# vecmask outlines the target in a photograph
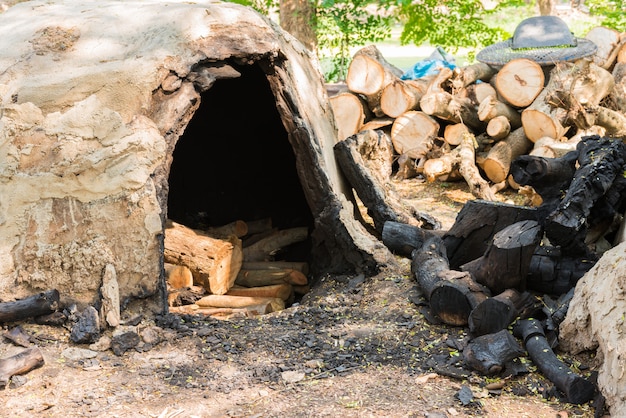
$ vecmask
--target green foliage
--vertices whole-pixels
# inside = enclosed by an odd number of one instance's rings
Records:
[[[619,0],[612,1],[610,0],[588,0],[584,3],[589,8],[590,14],[604,17],[602,21],[602,26],[614,29],[620,32],[626,31],[626,2]]]
[[[383,13],[383,10],[372,10],[373,5],[379,3],[368,0],[323,0],[318,6],[316,15],[317,21],[316,31],[321,60],[329,66],[325,73],[327,80],[334,81],[345,79],[347,67],[350,59],[350,49],[353,47],[382,41],[391,36],[391,18]]]
[[[426,43],[441,46],[455,52],[460,48],[465,47],[476,48],[483,47],[502,40],[511,35],[498,27],[491,27],[484,23],[485,16],[490,12],[486,11],[479,0],[425,0],[417,2],[406,0],[402,0],[399,6],[399,15],[404,25],[400,40],[402,44],[412,43],[418,45]]]

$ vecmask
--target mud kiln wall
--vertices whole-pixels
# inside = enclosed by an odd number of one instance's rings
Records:
[[[84,303],[96,303],[106,265],[114,268],[122,304],[138,298],[157,299],[163,286],[163,235],[169,207],[175,216],[209,212],[220,223],[243,206],[267,211],[258,181],[269,168],[283,165],[286,171],[275,173],[265,190],[278,189],[294,199],[297,210],[311,230],[310,258],[319,271],[374,270],[391,256],[353,217],[353,207],[332,155],[336,131],[321,78],[313,57],[293,38],[250,9],[233,4],[209,2],[35,1],[18,4],[0,17],[0,299],[7,300],[56,287],[64,298]],[[248,202],[227,200],[206,185],[223,182],[251,197]],[[190,188],[187,176],[199,177]]]

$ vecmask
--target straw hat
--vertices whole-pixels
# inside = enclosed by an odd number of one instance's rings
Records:
[[[596,52],[597,46],[590,40],[574,37],[567,25],[563,20],[555,16],[538,16],[525,19],[516,28],[513,37],[505,41],[493,44],[480,51],[477,55],[477,60],[490,65],[501,66],[514,59],[525,58],[532,60],[543,66],[552,65],[560,61],[572,61],[592,55]]]

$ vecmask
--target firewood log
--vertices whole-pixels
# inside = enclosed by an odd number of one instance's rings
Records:
[[[491,294],[489,289],[473,280],[472,276],[468,273],[448,269],[438,273],[439,280],[434,286],[431,293],[429,302],[433,313],[439,317],[444,323],[455,326],[463,326],[467,325],[469,316],[473,309],[485,301]]]
[[[560,245],[565,254],[571,255],[588,254],[584,241],[587,227],[587,220],[592,208],[609,190],[618,176],[623,179],[626,154],[626,145],[620,140],[590,136],[583,139],[578,145],[578,162],[580,166],[576,171],[568,189],[560,204],[547,218],[545,228],[547,237],[553,245]]]
[[[374,223],[375,227],[379,234],[387,220],[434,228],[439,227],[439,222],[428,214],[423,214],[403,203],[397,195],[390,181],[381,180],[380,175],[376,175],[376,170],[370,170],[366,159],[360,152],[363,142],[373,140],[376,136],[360,133],[334,145],[334,152],[341,169],[350,184],[356,192],[366,208]]]
[[[411,271],[417,282],[427,301],[430,301],[430,296],[436,285],[442,279],[439,273],[449,270],[449,264],[447,258],[445,245],[440,237],[433,235],[423,241],[422,245],[412,253]]]
[[[514,130],[521,126],[521,117],[518,111],[510,106],[498,100],[493,96],[489,96],[480,103],[478,109],[478,116],[481,121],[489,122],[492,119],[499,116],[505,116],[509,121],[509,123]]]
[[[166,281],[171,288],[174,289],[188,288],[193,286],[193,275],[191,271],[188,267],[184,266],[180,266],[169,263],[164,263],[164,268],[166,276]]]
[[[564,256],[558,247],[541,245],[537,248],[531,259],[529,270],[526,280],[528,289],[550,295],[560,295],[567,292],[574,287],[580,278],[596,263],[595,259],[588,257],[572,257]]]
[[[404,180],[416,177],[418,175],[422,172],[421,167],[423,165],[424,159],[421,159],[417,161],[409,156],[409,155],[405,153],[398,156],[397,161],[397,167],[396,172],[393,176],[394,179],[399,180]]]
[[[509,119],[505,116],[496,116],[488,122],[486,129],[486,133],[495,140],[499,140],[504,138],[508,136],[511,131],[511,125]],[[521,121],[521,115],[520,117],[520,123]]]
[[[216,227],[211,227],[206,229],[207,234],[213,237],[218,238],[227,238],[233,235],[240,238],[248,234],[248,226],[245,221],[241,220],[237,220],[228,224]]]
[[[59,292],[55,289],[39,293],[23,299],[9,302],[0,302],[0,323],[12,322],[43,315],[49,314],[58,309],[60,297]]]
[[[479,83],[477,84],[472,84],[466,87],[455,92],[455,96],[461,98],[465,98],[469,99],[473,106],[477,108],[486,98],[491,97],[497,97],[497,93],[494,87],[493,87],[488,83]]]
[[[11,357],[0,359],[0,387],[4,387],[7,386],[12,376],[23,374],[28,372],[43,365],[45,361],[39,348],[33,347],[34,348],[29,348]]]
[[[528,155],[549,158],[558,158],[563,156],[569,152],[575,151],[577,145],[580,141],[581,137],[577,136],[570,139],[558,140],[548,137],[541,138],[536,141]]]
[[[601,26],[593,28],[586,33],[585,38],[592,41],[598,48],[596,52],[592,57],[594,63],[605,69],[610,69],[615,63],[620,47],[625,42],[622,38],[622,34],[616,30]]]
[[[481,167],[488,178],[494,183],[498,183],[506,180],[510,170],[511,162],[517,157],[525,154],[532,149],[533,144],[526,136],[524,132],[524,128],[518,128],[510,133],[507,137],[497,142],[489,152]]]
[[[370,45],[359,50],[355,54],[349,66],[346,81],[349,90],[355,93],[361,94],[366,97],[369,109],[377,116],[380,117],[384,115],[380,107],[380,99],[383,89],[391,82],[398,79],[404,72],[386,61],[382,54],[374,45]]]
[[[419,111],[408,111],[395,119],[391,131],[391,138],[395,151],[399,154],[407,154],[410,158],[417,159],[423,158],[426,153],[432,148],[434,139],[437,137],[440,127],[439,123],[435,119],[423,112]]]
[[[389,117],[396,118],[409,110],[419,110],[419,101],[426,91],[428,83],[427,79],[409,80],[396,79],[389,84],[382,90],[380,101],[380,106],[383,113]]]
[[[575,373],[555,355],[546,338],[544,330],[540,322],[535,319],[524,319],[516,322],[513,328],[514,335],[523,340],[525,347],[534,363],[544,376],[554,383],[557,388],[565,394],[568,402],[575,404],[581,404],[590,400],[593,396],[595,392],[595,387],[592,383],[581,376]]]
[[[285,307],[284,301],[280,298],[264,297],[232,296],[228,295],[207,295],[195,302],[199,307],[219,308],[244,308],[254,306],[265,306],[262,313],[276,312],[284,309]]]
[[[307,262],[295,261],[264,261],[256,262],[244,261],[242,265],[242,270],[276,270],[287,269],[299,271],[301,273],[305,276],[309,274],[309,265]]]
[[[265,286],[286,283],[294,285],[306,285],[308,281],[307,277],[302,272],[295,269],[286,268],[274,269],[243,269],[242,267],[235,281],[235,284],[247,287],[252,287]]]
[[[337,139],[340,141],[360,131],[364,123],[371,118],[371,113],[365,102],[356,94],[349,92],[343,92],[329,99],[333,112],[338,131]]]
[[[291,285],[286,283],[272,285],[255,287],[245,287],[236,285],[230,288],[226,295],[235,296],[262,297],[279,298],[286,302],[292,297],[294,291]]]
[[[474,308],[469,314],[468,323],[471,335],[478,336],[495,333],[506,328],[524,311],[534,306],[534,300],[531,294],[527,292],[520,292],[514,289],[507,289],[498,295],[485,299]]]
[[[451,124],[446,126],[444,130],[444,134],[443,138],[446,143],[453,147],[458,146],[462,141],[464,134],[470,134],[471,132],[469,128],[465,125],[461,123]]]
[[[371,120],[367,122],[360,128],[359,132],[370,130],[377,130],[382,129],[386,133],[391,130],[391,126],[395,120],[394,118],[383,117],[381,118],[376,118]]]
[[[611,95],[612,100],[615,104],[617,109],[623,113],[626,113],[626,61],[624,62],[618,62],[614,67],[612,73],[615,85]],[[622,47],[621,50],[624,51],[625,61],[626,59],[626,48]]]
[[[517,108],[525,108],[532,104],[544,88],[545,76],[542,67],[534,61],[523,58],[519,58],[510,61],[502,67],[495,77],[495,87],[499,97],[506,103]]]
[[[243,254],[241,242],[237,237],[233,236],[227,240],[217,239],[209,236],[206,232],[189,228],[168,219],[165,230],[164,261],[171,264],[187,266],[191,271],[195,282],[201,285],[215,294],[224,294],[232,286],[239,271],[243,260]]]
[[[496,73],[496,69],[493,67],[479,62],[474,64],[458,68],[454,71],[451,82],[453,89],[459,89],[464,88],[474,84],[479,80],[488,83]]]
[[[522,356],[524,352],[515,338],[506,330],[501,330],[497,332],[480,336],[472,340],[463,351],[464,362],[473,369],[485,375],[490,375],[499,374],[505,367],[506,363],[518,357]]]
[[[617,137],[622,137],[626,136],[626,116],[621,112],[617,111],[601,106],[586,108],[587,118],[589,126],[598,125],[606,129],[606,135]]]
[[[201,315],[210,316],[216,319],[228,319],[234,317],[253,317],[264,314],[271,313],[271,305],[265,304],[253,305],[241,308],[231,308],[227,307],[219,308],[204,308],[192,303],[191,305],[175,306],[169,308],[169,312],[180,314]]]
[[[412,252],[417,249],[422,247],[424,241],[433,235],[443,235],[443,231],[436,231],[428,230],[415,226],[397,222],[388,221],[383,225],[382,236],[382,243],[394,253],[409,258],[412,256]]]
[[[247,220],[246,223],[248,227],[248,236],[258,234],[263,232],[272,230],[273,228],[272,223],[272,219],[268,217],[269,218],[264,218],[256,220]]]
[[[537,219],[537,210],[532,207],[512,205],[498,202],[494,202],[475,199],[467,202],[460,210],[453,225],[444,235],[444,240],[451,268],[456,269],[461,265],[483,256],[496,233],[511,225],[524,220]]]
[[[276,253],[287,246],[304,241],[309,237],[308,227],[296,227],[276,231],[276,232],[258,241],[253,244],[243,248],[243,260],[248,261],[271,261]]]
[[[469,272],[477,282],[486,286],[495,294],[501,293],[507,289],[513,288],[522,291],[526,290],[526,279],[528,274],[531,258],[543,236],[543,230],[537,221],[531,220],[525,220],[508,226],[495,234],[492,242],[483,256],[475,260],[460,266],[461,270]]]

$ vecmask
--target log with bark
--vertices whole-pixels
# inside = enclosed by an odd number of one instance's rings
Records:
[[[421,248],[424,242],[433,235],[442,235],[444,231],[436,231],[424,229],[416,226],[392,221],[386,221],[383,227],[382,234],[382,242],[394,253],[411,259],[414,250]]]
[[[446,269],[438,274],[439,280],[435,285],[431,293],[429,302],[433,313],[439,317],[444,323],[455,326],[464,326],[468,324],[468,320],[472,311],[491,296],[489,289],[475,281],[469,273]]]
[[[11,357],[0,359],[0,387],[7,387],[12,376],[24,374],[43,365],[45,361],[39,348],[33,347],[34,348],[29,348]]]
[[[275,269],[241,269],[235,280],[235,284],[247,287],[253,287],[273,285],[285,283],[302,286],[308,284],[308,279],[302,272],[295,269],[287,268],[279,268]]]
[[[523,155],[532,149],[533,144],[526,136],[523,128],[518,128],[510,133],[507,137],[497,142],[489,152],[481,165],[488,179],[495,183],[499,183],[506,180],[509,173],[512,161],[519,156]]]
[[[247,247],[243,248],[243,256],[242,261],[272,261],[275,254],[282,250],[290,245],[304,241],[309,237],[309,232],[307,227],[296,227],[277,231]]]
[[[165,232],[164,261],[172,264],[185,266],[189,268],[193,274],[194,282],[201,285],[214,294],[225,294],[234,283],[243,261],[243,253],[241,240],[234,236],[226,240],[213,238],[203,231],[191,229],[181,224],[168,220],[166,224]]]
[[[196,301],[196,305],[206,308],[248,308],[258,310],[259,313],[269,313],[279,311],[285,309],[285,303],[282,299],[274,297],[231,296],[230,295],[208,295]]]
[[[483,256],[475,260],[460,266],[461,270],[469,272],[476,281],[488,287],[494,294],[498,294],[508,289],[514,288],[521,291],[526,291],[526,278],[528,274],[531,258],[543,236],[543,230],[536,220],[526,220],[515,223],[504,228],[495,234],[492,242]]]
[[[380,107],[380,100],[383,89],[389,84],[400,77],[403,73],[403,71],[389,63],[375,45],[371,45],[361,49],[355,53],[349,66],[346,79],[346,83],[350,91],[365,96],[369,107],[375,115],[379,117],[384,115]]]
[[[468,323],[469,328],[472,335],[478,336],[495,333],[508,327],[522,313],[535,307],[535,300],[529,292],[520,292],[514,289],[508,289],[495,296],[486,299],[477,305],[469,314]]]
[[[523,340],[525,347],[534,363],[545,377],[554,383],[557,388],[564,393],[569,403],[580,404],[587,402],[594,396],[595,390],[595,385],[573,371],[555,355],[546,338],[545,333],[540,321],[533,319],[523,319],[515,323],[513,328],[515,336]]]
[[[55,289],[44,292],[22,299],[8,302],[0,302],[0,323],[12,322],[49,314],[55,311],[60,307],[59,303],[60,297],[59,292]]]
[[[419,111],[407,111],[395,119],[391,131],[391,139],[396,152],[401,155],[405,154],[413,159],[419,159],[424,157],[428,151],[432,148],[434,139],[437,137],[440,127],[439,123],[435,119],[423,112]]]
[[[396,118],[408,111],[419,109],[419,102],[426,91],[428,84],[427,79],[407,80],[397,79],[388,84],[382,91],[380,101],[380,106],[383,113],[389,117]]]

